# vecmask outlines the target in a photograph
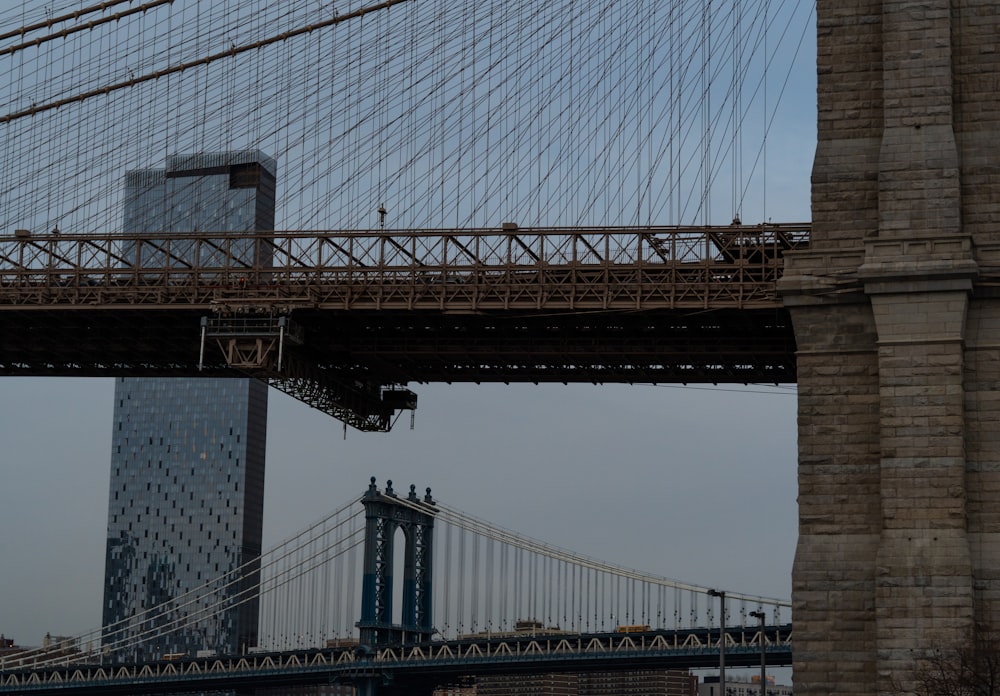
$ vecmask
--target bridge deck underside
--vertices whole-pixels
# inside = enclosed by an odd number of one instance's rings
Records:
[[[420,382],[735,383],[795,381],[794,339],[788,313],[780,308],[703,311],[661,310],[614,312],[455,314],[431,311],[421,312],[297,310],[293,317],[306,334],[303,344],[287,348],[287,361],[311,366],[310,374],[380,385]],[[227,366],[225,356],[215,345],[206,345],[203,370],[198,371],[202,309],[84,309],[25,308],[0,312],[0,375],[131,376],[210,376],[242,374]]]

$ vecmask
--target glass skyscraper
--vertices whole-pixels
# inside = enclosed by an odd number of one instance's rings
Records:
[[[103,616],[105,651],[121,659],[156,659],[168,654],[195,654],[202,649],[235,655],[256,644],[259,605],[252,588],[258,580],[257,558],[261,551],[266,433],[267,385],[244,378],[121,378],[116,381]],[[127,172],[123,231],[160,233],[273,230],[276,162],[256,150],[175,156],[168,159],[166,168]],[[126,247],[125,256],[130,263],[151,267],[162,266],[162,259],[139,258]],[[199,620],[221,603],[226,608],[221,617]],[[125,651],[119,647],[143,637],[153,638]],[[186,249],[173,243],[171,253],[182,258]],[[233,254],[253,253],[250,243],[245,250],[233,249]],[[212,259],[201,258],[200,264],[212,265]]]

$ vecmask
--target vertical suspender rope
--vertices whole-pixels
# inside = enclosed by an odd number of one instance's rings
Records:
[[[311,610],[318,598],[316,584],[322,565],[322,561],[319,557],[322,537],[312,537],[310,544],[310,555],[313,559],[308,572],[308,577],[305,584],[307,595],[303,604],[308,605],[309,609],[303,608],[305,623],[305,646],[319,646],[314,642],[318,640],[319,633],[317,623],[319,612]]]
[[[508,609],[508,592],[511,585],[510,579],[508,575],[508,554],[509,546],[505,544],[501,544],[499,549],[500,555],[500,574],[499,578],[500,596],[500,621],[499,630],[503,630],[507,627]]]
[[[621,614],[620,589],[620,578],[613,575],[610,581],[612,601],[612,605],[610,608],[610,615],[614,617],[613,624],[619,624],[623,623]],[[613,625],[610,630],[614,630],[615,626]]]
[[[494,538],[488,538],[486,545],[486,577],[485,598],[487,629],[492,630],[493,617],[495,616],[494,577],[494,565],[495,543]]]
[[[330,590],[329,581],[329,574],[331,559],[330,555],[331,545],[337,541],[336,536],[331,540],[329,530],[321,538],[322,549],[320,562],[321,566],[316,581],[318,596],[314,593],[313,600],[319,599],[319,621],[317,627],[317,643],[321,647],[330,634],[329,617],[328,619]]]
[[[528,589],[530,601],[530,611],[532,620],[537,620],[538,616],[537,606],[539,590],[538,587],[538,577],[537,572],[538,554],[534,552],[530,552],[529,559],[529,582]]]
[[[764,32],[763,95],[763,122],[762,167],[763,172],[762,177],[763,182],[762,189],[762,221],[767,221],[767,138],[769,130],[768,101],[768,68],[770,61],[768,53],[769,16],[770,0],[764,0]]]
[[[345,628],[347,624],[346,616],[353,603],[353,597],[348,597],[346,577],[347,566],[353,571],[353,558],[345,558],[339,554],[336,558],[334,573],[335,577],[334,598],[334,623],[337,633],[337,637],[346,637],[350,633],[340,634],[341,630]]]
[[[737,131],[737,147],[736,145],[738,195],[736,217],[742,222],[746,184],[744,180],[743,123],[744,118],[743,95],[743,86],[746,66],[743,61],[744,44],[743,39],[743,0],[737,0],[736,15],[736,28],[737,58],[736,109],[737,121],[736,125]]]
[[[546,556],[546,582],[547,588],[545,606],[546,621],[548,626],[555,626],[559,623],[558,609],[556,597],[558,576],[558,563],[556,559]]]
[[[458,546],[458,566],[459,572],[457,600],[458,598],[458,610],[457,625],[460,634],[466,632],[465,617],[465,587],[467,576],[466,572],[465,553],[465,543],[466,531],[459,529]]]
[[[387,72],[385,64],[387,57],[387,51],[382,38],[388,32],[383,29],[383,13],[377,13],[376,18],[376,49],[375,98],[377,102],[376,136],[377,140],[377,173],[376,192],[377,212],[379,219],[379,227],[383,228],[385,224],[386,209],[384,203],[383,183],[385,174],[384,162],[386,94]]]
[[[644,581],[642,585],[643,593],[643,617],[646,623],[652,626],[656,626],[656,622],[652,621],[652,617],[650,603],[651,599],[652,587]]]
[[[568,609],[568,598],[570,594],[569,580],[567,576],[567,565],[565,561],[560,561],[560,580],[559,585],[562,596],[562,616],[560,626],[565,627],[569,626],[567,607]]]
[[[712,177],[712,81],[712,4],[711,0],[705,0],[706,19],[705,34],[705,46],[707,58],[704,68],[705,72],[704,112],[705,120],[705,158],[703,171],[705,176],[704,205],[704,224],[709,226],[712,222],[711,199]]]
[[[451,545],[453,525],[449,524],[445,526],[444,545],[444,573],[443,580],[444,628],[446,635],[451,635],[447,632],[453,628],[451,622],[451,610],[452,596],[450,591],[451,583],[451,577],[454,571],[451,561]]]
[[[570,581],[571,599],[570,610],[572,614],[572,619],[569,623],[570,627],[579,632],[579,616],[580,614],[578,606],[578,581],[577,572],[578,566],[572,563],[570,567],[571,577]]]
[[[594,628],[602,631],[606,629],[605,621],[610,618],[610,614],[614,612],[613,604],[609,603],[608,590],[608,583],[609,577],[606,573],[601,573],[598,578],[597,589],[597,601],[599,602],[598,613],[601,617],[599,625]],[[614,630],[612,626],[607,630]]]
[[[523,618],[524,610],[524,549],[518,547],[517,554],[514,558],[514,593],[516,604],[514,608],[514,619],[515,623]]]
[[[480,534],[472,534],[472,575],[470,605],[471,609],[470,624],[470,630],[475,633],[478,629],[479,605],[479,568],[480,560],[479,556]]]
[[[363,560],[359,563],[359,556],[363,557],[363,551],[359,551],[359,548],[363,550],[364,546],[355,546],[350,555],[349,562],[347,601],[346,605],[349,619],[360,615],[360,606],[359,602],[360,598],[356,596],[355,583],[359,566],[363,569]],[[349,628],[345,635],[351,635],[353,628]],[[362,516],[362,525],[365,519]]]

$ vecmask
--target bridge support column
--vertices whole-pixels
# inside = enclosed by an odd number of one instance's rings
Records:
[[[878,334],[881,535],[875,561],[875,607],[878,684],[879,693],[896,693],[913,687],[914,661],[936,648],[954,649],[965,644],[971,636],[973,613],[973,571],[967,532],[965,430],[963,376],[965,327],[970,283],[968,279],[929,281],[925,278],[914,282],[876,283],[879,295],[869,291]],[[939,289],[922,289],[929,284],[944,286]]]
[[[911,690],[922,661],[935,650],[956,650],[968,644],[975,630],[1000,630],[1000,437],[994,435],[1000,410],[994,391],[1000,384],[1000,296],[991,289],[1000,267],[996,220],[1000,220],[1000,161],[987,143],[1000,137],[999,55],[991,50],[1000,20],[994,1],[819,0],[818,12],[819,136],[813,175],[813,227],[810,250],[787,255],[781,288],[793,319],[798,347],[799,420],[799,539],[793,571],[796,694],[891,695]]]
[[[969,240],[956,237],[869,243],[855,274],[856,285],[844,293],[788,294],[798,345],[799,411],[799,540],[793,572],[796,691],[808,694],[894,694],[911,687],[921,660],[936,649],[957,649],[967,642],[975,625],[996,628],[997,597],[976,599],[975,587],[991,587],[1000,563],[992,529],[984,536],[985,513],[1000,504],[997,473],[1000,451],[996,438],[982,436],[997,417],[996,399],[985,400],[969,362],[988,370],[990,384],[997,385],[998,367],[983,365],[981,327],[1000,324],[1000,303],[970,301],[974,271]],[[810,253],[790,262],[785,286],[803,288],[813,282],[795,274],[818,258]]]
[[[798,470],[799,536],[793,568],[794,678],[796,691],[814,694],[874,694],[875,674],[875,559],[880,545],[880,500],[878,423],[879,403],[877,341],[873,315],[862,304],[831,307],[804,306],[793,309],[798,349],[799,412],[798,419],[799,466]]]

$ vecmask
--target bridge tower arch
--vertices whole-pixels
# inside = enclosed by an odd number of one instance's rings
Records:
[[[433,575],[433,527],[436,510],[429,487],[421,500],[412,484],[406,499],[399,498],[393,490],[392,481],[388,481],[384,492],[379,491],[373,477],[361,501],[365,508],[366,522],[361,618],[357,625],[360,630],[360,644],[371,648],[428,641],[433,633],[432,619]],[[402,529],[405,547],[403,556],[402,601],[399,624],[393,623],[394,547],[397,531]]]
[[[792,318],[797,342],[799,535],[792,575],[795,634],[794,670],[796,695],[833,694],[864,696],[914,691],[922,660],[969,645],[976,631],[1000,631],[1000,437],[995,436],[1000,410],[1000,295],[994,290],[1000,273],[1000,156],[1000,53],[994,50],[1000,19],[995,0],[820,0],[817,5],[818,139],[812,175],[812,230],[809,250],[786,254],[780,289]]]

